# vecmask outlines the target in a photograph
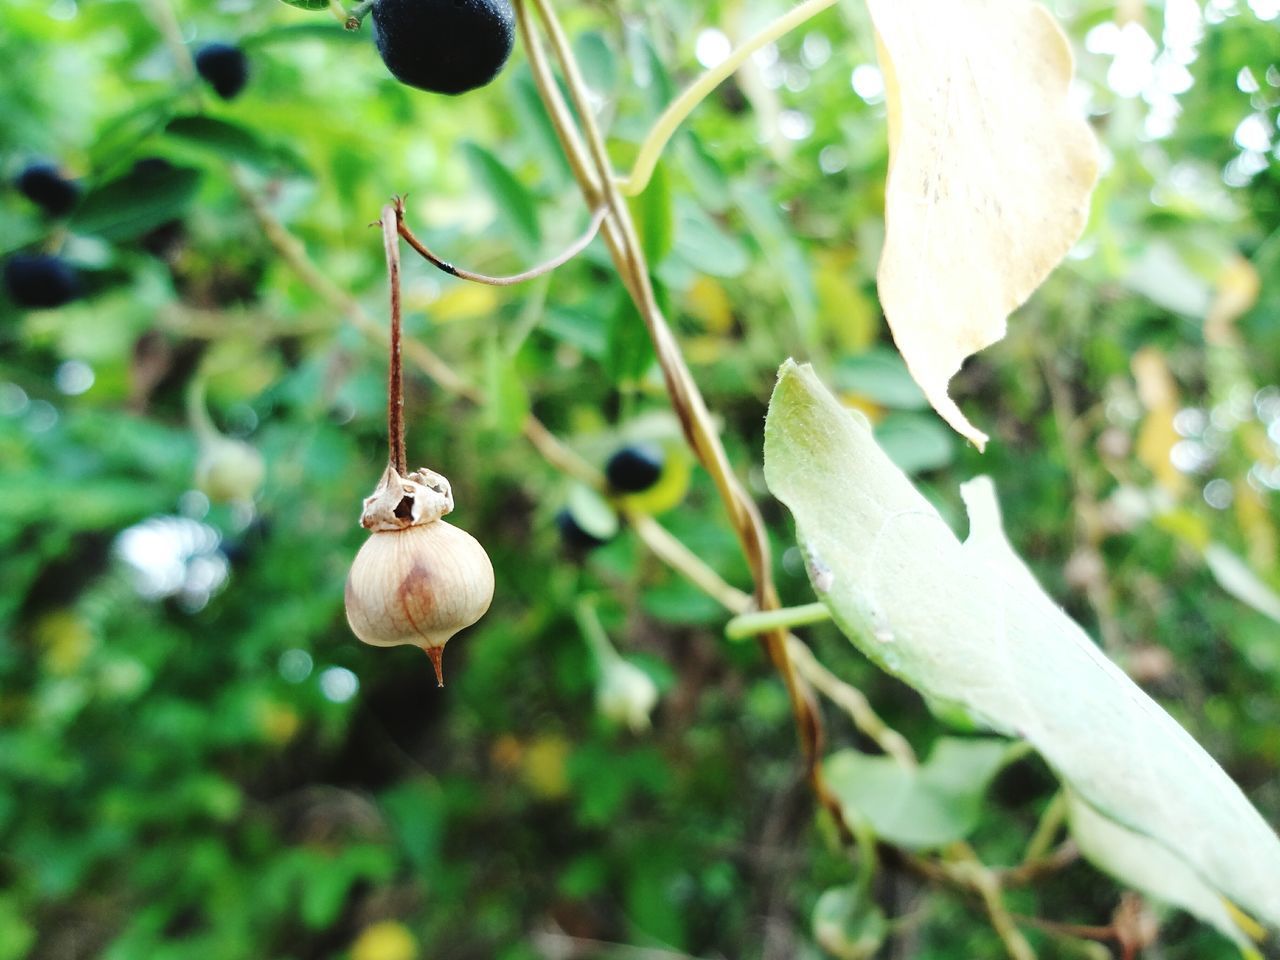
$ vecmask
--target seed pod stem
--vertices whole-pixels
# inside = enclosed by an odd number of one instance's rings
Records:
[[[395,204],[387,204],[382,210],[380,225],[382,229],[390,289],[390,309],[391,315],[389,376],[388,381],[388,429],[389,461],[398,474],[408,473],[404,431],[403,367],[401,345],[401,298],[398,214]]]

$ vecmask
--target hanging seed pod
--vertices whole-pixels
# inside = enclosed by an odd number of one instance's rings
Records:
[[[454,634],[479,620],[490,606],[495,586],[493,569],[485,550],[470,534],[440,519],[455,506],[447,478],[424,468],[403,476],[389,464],[373,495],[365,500],[360,523],[372,533],[355,558],[346,583],[345,604],[349,626],[361,641],[376,646],[416,645],[424,649],[433,663],[439,685],[443,686],[441,658],[444,645]]]

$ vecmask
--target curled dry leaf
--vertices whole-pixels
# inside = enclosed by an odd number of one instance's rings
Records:
[[[867,0],[875,27],[888,104],[890,159],[886,198],[886,240],[878,275],[880,298],[897,344],[912,373],[935,409],[959,432],[981,448],[988,438],[963,415],[946,390],[949,382],[967,357],[1004,337],[1008,315],[1032,293],[1081,235],[1098,169],[1097,144],[1085,121],[1070,107],[1067,94],[1074,66],[1068,43],[1047,10],[1026,0]]]

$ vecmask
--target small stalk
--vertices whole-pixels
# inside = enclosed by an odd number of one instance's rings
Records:
[[[788,629],[828,621],[831,617],[831,611],[822,601],[804,605],[765,611],[754,611],[734,617],[726,624],[725,633],[728,640],[739,641],[749,639],[771,630]]]
[[[563,251],[547,261],[520,273],[507,276],[491,276],[463,269],[440,257],[432,251],[415,236],[405,221],[403,198],[397,198],[397,205],[399,234],[421,257],[445,273],[463,280],[494,286],[513,286],[548,274],[580,254],[598,234],[608,212],[607,208],[601,207],[594,212],[586,231]]]
[[[343,23],[345,29],[349,31],[355,31],[360,28],[364,19],[372,9],[374,4],[374,0],[363,0],[346,13]]]
[[[390,310],[391,314],[388,389],[388,429],[389,461],[394,469],[403,476],[408,473],[404,429],[403,368],[401,342],[401,297],[398,219],[397,206],[389,204],[382,209],[381,225],[390,287]]]

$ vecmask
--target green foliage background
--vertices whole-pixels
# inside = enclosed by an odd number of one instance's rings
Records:
[[[487,546],[499,587],[489,616],[448,646],[443,692],[419,653],[361,647],[342,618],[342,579],[363,535],[354,522],[385,461],[385,353],[279,259],[234,184],[260,194],[328,277],[383,318],[386,278],[374,220],[389,195],[407,192],[414,229],[453,261],[487,272],[514,271],[567,243],[587,220],[520,52],[495,85],[452,101],[403,88],[388,77],[366,35],[347,35],[332,18],[272,2],[174,3],[182,41],[237,40],[248,50],[254,75],[243,97],[225,104],[185,77],[149,3],[8,0],[0,33],[0,169],[9,177],[35,156],[54,157],[96,189],[64,232],[11,190],[0,195],[3,249],[59,246],[92,277],[92,297],[57,311],[26,313],[0,302],[0,958],[342,958],[370,924],[394,919],[433,957],[645,956],[593,945],[565,955],[566,936],[709,957],[821,957],[808,925],[818,895],[854,876],[804,785],[785,692],[758,649],[722,640],[723,612],[623,533],[584,559],[560,546],[553,520],[571,488],[518,434],[529,409],[594,463],[641,433],[679,446],[648,345],[599,244],[549,279],[502,291],[465,286],[406,258],[406,328],[492,398],[476,408],[410,372],[410,459],[448,474],[460,503],[455,518]],[[907,381],[874,301],[886,148],[882,102],[850,88],[855,69],[876,62],[865,11],[852,1],[821,16],[716,93],[679,135],[636,210],[661,294],[738,467],[767,512],[784,599],[812,599],[784,510],[767,499],[759,469],[764,406],[780,360],[800,356],[877,419],[882,442],[953,517],[959,481],[984,471],[998,479],[1009,531],[1053,595],[1094,634],[1115,630],[1117,655],[1239,781],[1272,824],[1280,820],[1280,645],[1276,624],[1230,595],[1205,566],[1203,546],[1221,542],[1279,586],[1276,544],[1280,378],[1280,36],[1272,5],[1213,1],[1195,47],[1181,46],[1161,4],[1055,3],[1079,54],[1080,89],[1108,155],[1089,230],[1078,251],[1012,321],[1009,339],[968,364],[953,393],[993,441],[985,457],[960,447]],[[696,71],[695,40],[710,25],[744,36],[783,4],[624,2],[562,5],[621,170],[664,103]],[[972,905],[886,864],[874,888],[894,927],[893,957],[994,957],[1000,944]],[[254,507],[211,505],[190,491],[197,450],[185,397],[201,376],[216,425],[262,452],[269,472]],[[595,713],[596,666],[574,614],[582,597],[594,601],[613,640],[663,691],[650,733],[619,730]],[[1031,757],[996,778],[972,841],[988,863],[1015,863],[1055,783]],[[825,664],[861,689],[922,754],[947,729],[913,693],[862,662],[832,627],[807,633]],[[710,482],[695,469],[688,494],[660,520],[733,584],[748,577]],[[1015,911],[1082,924],[1106,924],[1120,892],[1085,864],[1010,896]],[[121,552],[120,531],[149,521],[187,538],[186,591],[146,600]],[[1108,87],[1107,23],[1119,16],[1154,37],[1166,93],[1123,97]],[[1233,340],[1207,344],[1202,323],[1237,256],[1261,279]],[[1226,943],[1183,917],[1164,926],[1161,957],[1230,957]],[[1173,411],[1145,406],[1131,359],[1144,348],[1178,388]],[[118,179],[151,156],[175,168],[143,182]],[[828,711],[833,746],[860,745],[846,719]],[[396,960],[397,955],[366,937],[356,960]],[[1079,956],[1058,940],[1032,933],[1044,956]],[[1154,519],[1130,507],[1142,490],[1163,498]],[[1248,117],[1269,137],[1264,151],[1239,130]]]

